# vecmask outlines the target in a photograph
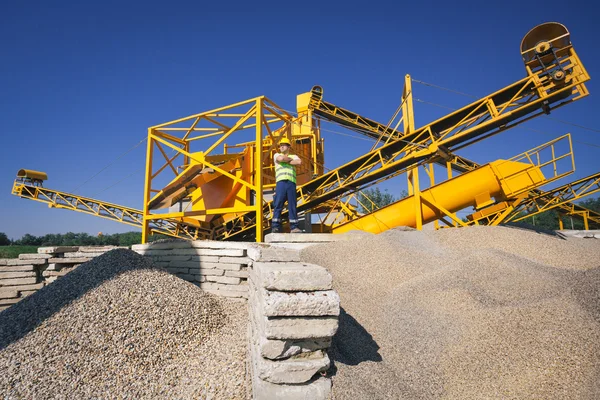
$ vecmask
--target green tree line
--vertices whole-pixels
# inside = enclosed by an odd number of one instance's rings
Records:
[[[130,245],[141,243],[141,232],[135,232],[131,232],[92,236],[86,233],[76,233],[70,232],[63,234],[48,234],[41,236],[36,236],[29,234],[23,235],[20,239],[14,240],[9,239],[5,233],[0,232],[0,246],[16,245],[23,246],[98,246],[106,245],[121,246],[132,246]],[[160,235],[151,235],[149,241],[166,238],[168,236]]]

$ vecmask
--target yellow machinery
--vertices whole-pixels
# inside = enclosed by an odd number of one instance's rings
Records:
[[[43,172],[24,169],[22,169],[17,172],[17,179],[21,180],[22,182],[27,183],[34,186],[43,186],[43,181],[47,180],[48,178],[47,174]]]
[[[559,221],[560,229],[564,228],[560,215],[567,216],[576,216],[582,219],[585,230],[590,229],[590,223],[600,227],[600,213],[593,211],[572,203],[572,199],[579,199],[588,195],[600,192],[600,174],[599,172],[549,191],[534,190],[515,197],[509,202],[501,201],[468,216],[469,225],[475,224],[496,225],[501,223],[518,222],[554,208],[559,212]]]
[[[511,198],[504,196],[493,204],[468,216],[467,225],[479,224],[488,225],[497,225],[501,223],[517,222],[534,215],[553,209],[557,210],[561,216],[575,216],[583,221],[585,229],[589,229],[591,223],[593,227],[600,227],[600,213],[593,211],[572,203],[586,196],[600,192],[600,173],[596,173],[589,176],[567,184],[547,192],[535,189]],[[400,135],[395,129],[391,129],[389,123],[385,125],[368,119],[353,112],[321,100],[315,107],[315,114],[325,120],[337,122],[359,133],[380,141],[387,141],[392,137]],[[434,160],[434,163],[447,167],[449,179],[455,173],[462,174],[476,169],[481,166],[475,162],[448,152],[442,149],[439,157]],[[412,103],[412,93],[406,90],[403,102]],[[408,88],[411,80],[407,74],[406,80]],[[562,220],[559,216],[559,223],[562,229]],[[453,226],[460,225],[456,222],[452,222]],[[344,230],[337,229],[333,232],[340,232]],[[473,203],[473,207],[479,209],[477,205]],[[431,175],[430,170],[425,171]],[[410,213],[413,218],[415,213]]]
[[[272,213],[270,197],[274,187],[273,155],[279,140],[284,137],[291,140],[294,150],[303,160],[298,179],[298,210],[303,213],[328,214],[314,230],[337,233],[356,227],[376,232],[399,224],[420,227],[425,223],[436,219],[451,225],[463,225],[454,213],[470,205],[479,209],[526,196],[532,189],[571,173],[574,167],[544,175],[542,169],[573,157],[568,135],[560,139],[569,143],[567,153],[553,154],[544,162],[532,159],[531,154],[556,146],[556,140],[517,159],[495,161],[481,167],[452,153],[460,149],[588,95],[585,83],[590,78],[570,42],[569,33],[562,24],[550,23],[539,25],[527,34],[520,45],[527,73],[526,77],[425,126],[415,129],[412,105],[412,88],[408,77],[397,115],[403,114],[395,127],[378,123],[323,101],[323,89],[317,86],[297,98],[297,116],[292,115],[264,96],[157,125],[148,129],[148,136],[143,210],[136,210],[30,185],[30,181],[18,177],[13,187],[13,194],[63,208],[81,211],[142,227],[144,242],[151,231],[190,239],[261,240],[270,223]],[[370,151],[331,171],[324,171],[324,145],[320,133],[320,119],[333,121],[372,137],[376,140]],[[400,174],[407,174],[411,197],[366,216],[358,213],[355,205],[356,193],[372,185]],[[436,185],[431,163],[441,163],[448,166],[448,180]],[[428,189],[420,190],[419,167],[425,167],[432,183]],[[452,170],[463,173],[452,179]],[[221,145],[224,152],[215,153]],[[403,123],[403,133],[397,129]]]
[[[418,196],[414,194],[373,212],[332,228],[332,233],[342,233],[352,230],[361,230],[378,233],[397,226],[416,226],[416,222],[420,217],[422,224],[450,217],[456,224],[465,225],[453,214],[453,210],[461,210],[468,207],[480,208],[494,202],[494,200],[513,198],[532,189],[560,178],[575,170],[570,168],[551,177],[545,177],[542,169],[565,159],[569,159],[570,164],[574,166],[570,135],[565,136],[509,160],[497,160],[422,191]],[[567,151],[563,154],[556,154],[555,145],[563,140],[568,141]],[[542,163],[540,156],[548,148],[555,157]]]

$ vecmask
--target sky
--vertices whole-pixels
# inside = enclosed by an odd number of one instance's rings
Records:
[[[526,76],[519,49],[522,37],[538,23],[560,21],[570,30],[572,43],[592,78],[587,85],[591,95],[552,113],[552,119],[540,117],[458,152],[480,163],[513,156],[568,132],[573,135],[576,171],[567,178],[552,184],[548,189],[599,171],[600,125],[596,117],[600,99],[600,55],[597,51],[597,25],[590,14],[564,6],[564,2],[549,0],[542,7],[532,2],[449,2],[433,0],[428,2],[329,2],[322,4],[242,2],[208,6],[201,2],[40,2],[4,2],[0,8],[0,94],[3,144],[0,149],[0,230],[15,240],[26,233],[37,235],[72,232],[109,233],[132,231],[132,227],[71,211],[50,209],[46,205],[10,195],[16,172],[22,168],[44,171],[50,177],[44,186],[142,209],[145,144],[140,145],[150,126],[264,94],[288,111],[295,109],[296,95],[319,83],[324,89],[324,99],[378,121],[387,122],[399,103],[406,73],[414,79],[475,96],[485,96]],[[446,114],[450,110],[470,103],[474,99],[414,82],[416,126],[421,126]],[[327,168],[333,168],[371,149],[368,141],[341,135],[341,128],[334,132],[324,132]],[[405,186],[404,181],[385,187],[397,195]]]

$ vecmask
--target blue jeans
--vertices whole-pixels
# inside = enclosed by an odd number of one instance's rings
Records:
[[[298,228],[298,223],[296,207],[297,206],[296,189],[296,183],[286,180],[280,180],[276,185],[274,203],[274,211],[272,223],[272,228],[281,228],[281,213],[286,199],[288,203],[289,220],[291,229]]]

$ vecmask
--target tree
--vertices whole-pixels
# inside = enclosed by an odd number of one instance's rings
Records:
[[[29,245],[34,246],[41,245],[43,237],[37,237],[33,235],[29,234],[25,234],[16,244],[23,245]]]
[[[580,201],[579,204],[581,206],[597,212],[600,212],[600,197],[596,197],[598,198],[593,198]]]
[[[528,223],[540,228],[552,230],[558,230],[560,227],[558,222],[559,214],[555,210],[551,210],[525,219],[523,222]],[[578,217],[561,215],[560,217],[563,221],[565,229],[584,229],[584,222]],[[579,202],[578,205],[597,212],[600,212],[600,197],[583,200]]]
[[[541,229],[548,230],[559,230],[558,213],[554,210],[550,210],[524,219],[522,222],[529,224]]]
[[[8,237],[4,232],[0,232],[0,246],[6,246],[11,244],[11,240]]]
[[[128,233],[123,233],[119,235],[119,240],[118,242],[119,246],[130,246],[134,244],[138,244],[141,243],[141,232],[126,232]]]
[[[382,192],[378,187],[371,189],[366,189],[358,193],[359,207],[359,212],[364,213],[369,213],[373,211],[383,207],[398,200],[392,194],[388,193],[387,189]],[[401,198],[406,197],[407,194],[404,190],[401,194]]]

